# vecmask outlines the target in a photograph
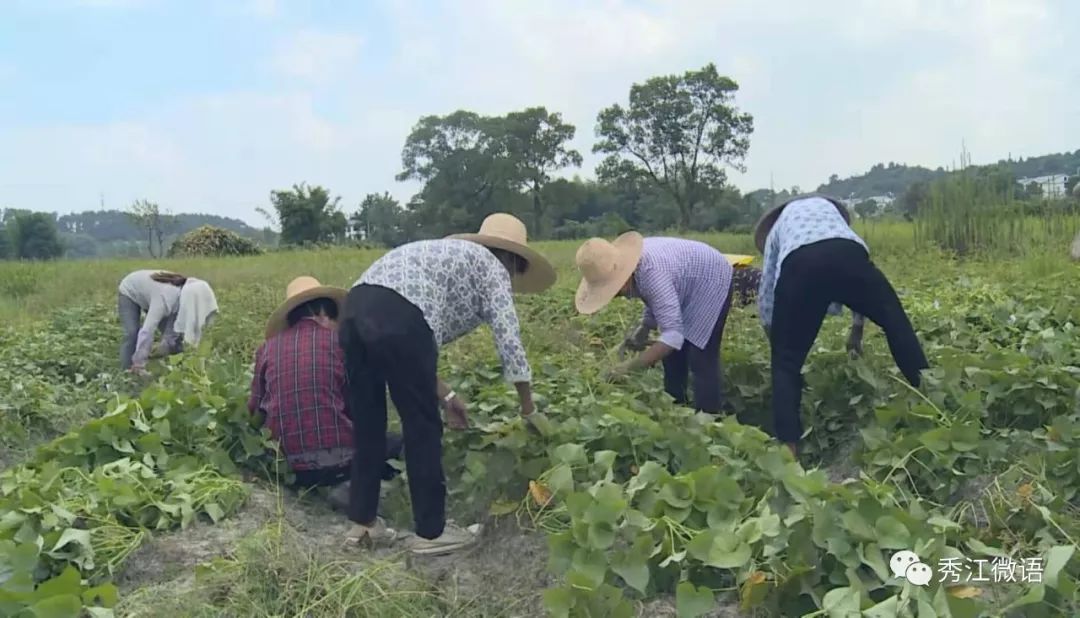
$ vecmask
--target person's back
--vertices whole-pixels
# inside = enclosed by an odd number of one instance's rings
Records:
[[[144,311],[148,311],[151,303],[155,297],[159,297],[166,308],[167,313],[175,313],[178,306],[181,291],[181,287],[171,283],[155,280],[153,275],[161,273],[161,271],[151,270],[138,270],[130,273],[121,280],[118,287],[119,292],[136,303]]]
[[[392,289],[419,308],[435,335],[439,346],[449,343],[477,327],[486,313],[493,286],[502,286],[509,292],[511,285],[509,273],[489,249],[477,243],[455,239],[418,240],[393,249],[380,258],[357,280],[356,284],[367,283]]]
[[[260,410],[266,415],[266,423],[274,438],[278,440],[289,464],[296,471],[346,466],[352,458],[351,422],[348,410],[344,361],[336,329],[323,327],[314,318],[302,318],[293,326],[266,340],[259,349],[256,358],[255,381],[249,406],[253,411]]]

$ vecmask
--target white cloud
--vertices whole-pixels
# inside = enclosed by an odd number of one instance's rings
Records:
[[[348,74],[350,68],[355,67],[362,41],[361,37],[353,34],[325,32],[314,30],[303,30],[293,34],[279,45],[272,61],[274,68],[286,76],[310,80],[316,82],[324,82]]]

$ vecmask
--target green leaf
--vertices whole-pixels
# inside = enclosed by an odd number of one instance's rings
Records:
[[[553,618],[567,618],[571,609],[574,607],[574,592],[570,589],[561,587],[544,590],[543,597],[545,607]]]
[[[849,587],[833,588],[826,593],[822,601],[822,608],[830,618],[848,618],[851,616],[859,616],[860,612],[860,596],[859,591],[854,588]]]
[[[1046,552],[1045,565],[1043,576],[1043,581],[1049,586],[1056,589],[1061,571],[1066,566],[1075,550],[1076,546],[1071,545],[1054,546]]]
[[[971,538],[966,543],[968,547],[977,553],[983,555],[1005,558],[1009,557],[1007,553],[1000,549],[986,545],[977,539]]]
[[[204,505],[203,509],[215,524],[225,517],[225,514],[221,506],[213,502],[211,502]]]
[[[678,618],[696,618],[710,612],[715,606],[715,598],[713,592],[707,588],[694,586],[690,581],[682,581],[676,587],[676,608]]]
[[[910,548],[911,540],[910,533],[903,523],[891,516],[883,516],[877,519],[876,525],[877,539],[879,545],[884,548],[901,550]]]
[[[594,549],[601,550],[605,550],[609,548],[613,545],[615,538],[615,531],[611,523],[604,522],[594,522],[589,524],[588,533],[589,546]]]
[[[29,608],[32,615],[36,618],[79,618],[83,606],[79,597],[74,594],[64,594],[50,597],[36,603]]]
[[[556,461],[570,466],[581,465],[586,465],[588,461],[584,446],[577,443],[566,443],[555,448],[553,452],[553,457]]]
[[[34,592],[35,599],[46,600],[51,597],[73,595],[77,598],[82,589],[82,584],[81,577],[77,569],[69,563],[60,574],[40,584]],[[80,601],[79,607],[83,606]]]
[[[863,611],[862,615],[867,618],[896,618],[898,615],[898,608],[899,598],[896,596],[892,596],[877,604]]]
[[[644,557],[633,555],[625,552],[612,562],[611,567],[613,571],[625,581],[627,585],[636,590],[640,593],[644,595],[650,578],[650,572],[646,561]]]
[[[494,501],[489,508],[489,513],[494,516],[502,516],[507,515],[516,511],[520,505],[518,502],[510,501]]]
[[[574,483],[572,470],[569,466],[560,464],[549,472],[547,479],[547,486],[555,495],[565,495],[571,493],[574,489]]]
[[[661,488],[658,497],[667,504],[678,509],[684,509],[688,507],[692,504],[694,494],[693,489],[686,481],[672,479]]]
[[[1045,596],[1045,588],[1044,584],[1036,584],[1031,586],[1025,594],[1013,602],[1005,608],[1006,611],[1020,607],[1034,604],[1042,602]]]
[[[687,551],[691,556],[709,566],[717,568],[736,569],[745,565],[750,561],[752,553],[751,547],[736,535],[728,532],[709,529],[697,535],[687,546]]]

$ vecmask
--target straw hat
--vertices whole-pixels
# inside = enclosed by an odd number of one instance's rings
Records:
[[[576,262],[582,278],[575,296],[575,306],[580,313],[587,314],[594,313],[604,307],[613,299],[635,270],[639,262],[643,246],[643,238],[640,233],[631,231],[620,235],[613,243],[601,238],[593,238],[585,242],[577,251]]]
[[[343,309],[347,291],[341,288],[323,285],[315,278],[308,276],[302,276],[294,279],[287,285],[285,301],[277,307],[268,320],[265,337],[269,338],[286,329],[288,325],[287,316],[295,308],[309,301],[321,298],[327,298],[336,303],[339,317]]]
[[[542,255],[527,246],[527,232],[525,224],[514,216],[503,213],[494,213],[485,218],[478,233],[466,233],[447,236],[448,239],[458,239],[471,241],[490,248],[506,250],[524,259],[528,264],[526,271],[512,277],[513,292],[522,293],[537,293],[545,290],[555,283],[557,276],[552,264]]]
[[[764,213],[755,226],[754,233],[754,240],[757,247],[760,252],[764,252],[765,243],[768,235],[782,211],[787,205],[795,201],[812,198],[819,198],[824,199],[832,203],[837,209],[848,224],[850,225],[850,215],[844,205],[836,199],[828,196],[817,194],[806,194],[794,197]]]

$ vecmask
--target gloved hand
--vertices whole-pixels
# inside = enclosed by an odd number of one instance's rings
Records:
[[[846,344],[846,348],[850,358],[854,359],[860,357],[863,351],[862,346],[862,342],[865,319],[862,315],[854,312],[851,329]]]
[[[647,347],[649,334],[651,330],[642,322],[629,334],[625,337],[623,344],[620,347],[620,357],[628,351],[635,352],[639,352],[643,350]]]

